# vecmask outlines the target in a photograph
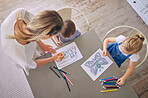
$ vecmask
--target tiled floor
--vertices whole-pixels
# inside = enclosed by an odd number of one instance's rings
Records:
[[[54,10],[56,10],[62,7],[66,7],[70,6],[71,7],[75,7],[79,9],[85,14],[89,21],[90,25],[90,29],[94,29],[97,33],[100,38],[102,39],[102,38],[106,33],[108,31],[112,28],[116,26],[123,25],[129,25],[134,27],[142,31],[148,39],[148,28],[147,26],[138,15],[127,2],[126,0],[0,0],[0,25],[7,16],[10,13],[17,8],[21,7],[25,8],[34,14],[45,9]],[[130,81],[132,86],[135,90],[139,97],[143,98],[147,98],[145,97],[148,96],[148,71],[148,64],[147,66],[148,61],[146,61],[146,62],[139,67],[140,68],[135,69],[133,73],[129,78],[128,80]],[[78,27],[81,29],[82,33],[85,33],[86,31],[85,25],[82,24],[85,23],[83,18],[82,16],[78,14],[74,14],[73,17],[74,20]],[[143,50],[141,55],[145,54]],[[0,59],[2,59],[2,55],[1,57],[0,55]]]

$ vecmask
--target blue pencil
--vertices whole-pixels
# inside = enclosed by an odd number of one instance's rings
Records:
[[[59,70],[69,75],[69,73],[65,72],[65,71],[61,69]]]
[[[114,76],[106,78],[99,80],[102,81],[109,79],[116,77]]]
[[[70,93],[71,91],[67,81],[66,77],[64,75],[64,78],[66,82],[67,86],[69,90]]]
[[[114,79],[110,80],[108,80],[105,82],[112,81],[117,81],[119,79]]]
[[[60,78],[60,77],[50,66],[49,68]]]
[[[102,83],[102,85],[118,85],[116,84],[106,83]]]

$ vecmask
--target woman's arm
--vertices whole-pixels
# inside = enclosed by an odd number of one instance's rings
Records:
[[[116,40],[116,37],[109,37],[111,38],[106,38],[103,43],[103,51],[102,52],[103,56],[106,56],[107,52],[107,47],[108,43],[114,42],[115,44]]]
[[[38,67],[44,64],[57,60],[60,55],[62,56],[59,58],[59,61],[63,59],[64,57],[65,56],[61,53],[59,53],[55,55],[54,56],[49,58],[39,59],[33,60],[36,62],[37,66]]]
[[[123,85],[125,81],[133,71],[135,66],[135,63],[137,62],[132,62],[130,61],[129,65],[124,75],[119,79],[118,78],[117,84],[122,85]]]

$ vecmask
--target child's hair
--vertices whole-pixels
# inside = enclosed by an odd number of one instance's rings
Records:
[[[133,36],[126,38],[122,43],[122,44],[124,48],[127,52],[131,52],[132,54],[136,53],[141,50],[142,46],[143,46],[144,36],[143,35],[138,33],[139,34],[136,34]]]
[[[25,37],[25,38],[21,36],[9,35],[8,34],[8,38],[15,39],[20,39],[26,41],[36,41],[43,38],[45,35],[49,35],[51,36],[56,34],[62,29],[63,25],[63,21],[61,17],[56,11],[52,10],[44,10],[44,11],[37,13],[27,25],[26,28],[27,29],[32,33],[33,33],[32,35],[26,34],[24,34],[28,37]],[[22,11],[21,11],[16,15],[16,19],[19,24],[18,20],[19,21],[21,19],[23,20],[22,13]],[[19,26],[20,31],[22,31],[20,27]],[[20,16],[21,14],[21,18],[18,17],[20,17]],[[16,30],[15,33],[17,33]]]
[[[75,24],[70,20],[69,19],[64,21],[64,26],[61,32],[62,36],[66,38],[68,38],[75,33],[76,27],[75,29]]]

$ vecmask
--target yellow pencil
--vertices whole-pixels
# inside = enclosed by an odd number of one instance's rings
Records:
[[[60,55],[57,60],[58,61],[61,56],[62,55]]]
[[[110,90],[104,90],[100,92],[106,92],[117,91],[117,89],[112,89]]]

